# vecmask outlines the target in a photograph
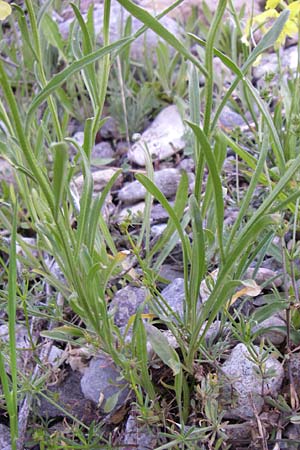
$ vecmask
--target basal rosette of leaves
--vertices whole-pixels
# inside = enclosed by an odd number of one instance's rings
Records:
[[[279,15],[282,10],[287,9],[290,13],[289,18],[286,22],[274,46],[275,50],[279,48],[284,44],[287,37],[294,37],[299,31],[300,0],[297,0],[289,3],[282,1],[272,0],[268,0],[264,12],[248,20],[245,29],[242,39],[243,44],[249,45],[249,39],[253,39],[253,33],[259,29],[264,35],[268,30],[274,21]]]

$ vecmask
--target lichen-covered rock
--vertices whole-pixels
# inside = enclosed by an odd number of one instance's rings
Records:
[[[109,311],[114,313],[114,321],[117,326],[121,328],[127,325],[130,318],[136,313],[138,308],[142,305],[146,298],[147,293],[146,289],[133,286],[130,285],[118,291],[113,298],[109,306]],[[146,304],[145,307],[144,312],[148,312],[148,307]]]
[[[222,371],[220,375],[222,379],[223,389],[222,393],[220,397],[220,401],[225,411],[224,417],[229,418],[241,418],[246,420],[254,417],[261,412],[264,402],[264,395],[277,396],[284,377],[284,371],[282,365],[272,356],[268,356],[264,361],[265,380],[263,380],[259,372],[257,364],[251,360],[251,356],[244,344],[239,343],[232,351],[229,357],[222,366]],[[254,350],[260,355],[260,348],[254,345]]]
[[[11,444],[10,431],[8,427],[3,424],[0,424],[0,446],[1,450],[11,450]]]

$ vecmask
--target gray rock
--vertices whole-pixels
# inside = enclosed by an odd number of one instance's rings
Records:
[[[267,339],[275,345],[279,345],[283,343],[285,339],[286,335],[285,333],[278,330],[267,330],[259,334],[259,336],[255,339],[255,343],[259,343],[259,342],[263,337]],[[255,333],[260,330],[267,329],[273,327],[286,327],[284,320],[278,316],[274,315],[257,325],[252,328],[252,333]]]
[[[161,294],[165,300],[175,313],[176,312],[182,319],[184,314],[185,295],[184,286],[184,278],[175,278],[161,293]]]
[[[259,79],[270,73],[278,74],[279,67],[278,66],[278,58],[276,53],[266,53],[261,59],[259,63],[256,67],[253,67],[253,74],[256,79]],[[298,59],[298,55],[297,46],[294,46],[281,50],[280,58],[280,62],[281,68],[284,72],[290,71],[295,72],[297,68]]]
[[[160,170],[154,173],[154,183],[166,197],[166,198],[175,197],[179,183],[181,178],[181,174],[179,170],[174,168],[170,168],[166,169]],[[136,180],[126,185],[119,191],[118,196],[119,200],[126,204],[132,204],[136,202],[145,198],[147,192],[144,186],[140,182]]]
[[[10,431],[8,427],[3,424],[0,424],[0,446],[1,450],[11,450],[11,444]]]
[[[128,450],[132,449],[147,450],[155,449],[157,446],[157,435],[155,435],[152,428],[151,429],[137,420],[137,416],[131,413],[127,419],[125,431],[124,438],[121,444],[120,450]]]
[[[191,158],[184,158],[183,161],[182,159],[178,165],[178,169],[179,168],[183,170],[184,170],[189,173],[194,171],[195,169],[195,164],[193,159]]]
[[[227,436],[229,441],[233,444],[236,444],[237,441],[242,441],[249,440],[249,444],[250,443],[251,437],[251,432],[253,429],[253,424],[250,420],[249,422],[246,422],[234,424],[227,424],[224,426],[224,430]]]
[[[169,216],[167,212],[163,207],[162,205],[158,203],[159,204],[155,204],[152,206],[151,215],[151,219],[155,222],[164,222],[168,220]],[[173,201],[169,201],[170,205],[173,206],[174,202]]]
[[[293,381],[296,391],[299,392],[300,390],[300,353],[296,352],[290,354],[288,363],[289,365],[290,372],[292,376]]]
[[[167,227],[167,224],[165,223],[160,223],[162,224],[153,225],[151,228],[151,236],[154,238],[159,238],[163,233]]]
[[[147,32],[131,43],[130,50],[130,54],[132,59],[140,61],[145,57],[151,57],[157,47],[159,40],[158,36],[151,30],[147,30]],[[122,38],[125,25],[125,23],[129,16],[129,13],[115,0],[111,0],[110,19],[110,43]],[[104,10],[104,4],[96,4],[94,10],[94,25],[95,29],[99,34],[99,40],[102,41],[102,34]],[[176,21],[169,17],[165,16],[160,21],[172,34],[179,38],[182,30]],[[73,17],[59,24],[59,30],[63,38],[67,39],[69,34],[70,26],[73,21]],[[132,33],[135,33],[143,24],[134,17],[132,15]],[[152,9],[147,10],[152,14],[156,14]],[[86,19],[86,15],[84,14],[84,20]],[[173,48],[170,53],[174,53]]]
[[[241,343],[235,347],[222,367],[222,374],[225,375],[223,392],[222,392],[220,400],[224,405],[225,413],[224,417],[228,418],[237,417],[247,420],[255,416],[254,407],[258,415],[261,412],[264,402],[262,394],[276,396],[281,386],[284,376],[284,371],[282,366],[274,357],[270,356],[265,360],[265,367],[266,373],[270,372],[270,376],[263,381],[257,370],[257,365],[249,359],[250,355],[245,345]],[[259,347],[254,346],[255,350],[259,354]]]
[[[258,285],[264,284],[266,288],[273,288],[272,284],[273,284],[277,287],[278,287],[282,286],[282,277],[278,276],[279,274],[272,270],[267,268],[261,267],[260,267],[256,273],[254,277],[254,279]],[[254,268],[249,267],[251,268],[248,268],[244,276],[245,279],[252,279],[254,274]],[[272,279],[277,276],[277,278],[273,280],[274,281],[268,283],[268,281]]]
[[[300,446],[300,426],[299,424],[295,424],[291,423],[293,424],[289,424],[286,430],[285,434],[286,438],[290,440],[295,442],[288,442],[288,447],[285,448],[288,448],[290,450],[299,450]]]
[[[243,129],[248,128],[247,124],[241,116],[241,115],[235,112],[230,108],[226,105],[223,109],[221,114],[219,118],[220,125],[223,129],[227,130],[231,130],[237,127],[239,127]]]
[[[92,150],[92,160],[95,159],[110,159],[114,158],[114,152],[110,143],[108,142],[103,141],[95,145]]]
[[[101,128],[99,132],[101,137],[104,139],[116,139],[119,137],[118,126],[117,122],[116,121],[113,117],[108,117],[105,122]]]
[[[109,356],[101,352],[98,356],[92,359],[81,380],[81,387],[84,397],[96,403],[103,412],[108,413],[121,407],[124,403],[129,395],[129,391],[127,383],[121,378],[120,371]],[[107,402],[111,403],[111,407],[109,407]]]
[[[29,369],[28,360],[31,354],[32,354],[31,349],[30,351],[31,346],[28,334],[27,328],[22,325],[17,324],[15,329],[16,333],[17,360],[17,365],[19,370],[24,372],[25,368]],[[0,326],[0,342],[8,344],[9,340],[9,328],[7,324],[5,324]],[[6,369],[10,373],[10,367],[8,363],[5,363]]]
[[[94,192],[97,193],[101,192],[110,180],[115,173],[116,173],[117,169],[113,168],[106,168],[108,169],[98,170],[92,173],[92,175],[94,183]],[[74,179],[74,183],[79,192],[81,193],[84,185],[84,179],[83,175],[79,175]]]
[[[140,218],[140,222],[142,220],[144,211],[145,209],[145,202],[143,201],[133,205],[129,205],[121,210],[117,216],[116,218],[116,222],[119,222],[124,220],[130,217]]]
[[[36,408],[38,415],[47,419],[52,418],[65,416],[65,413],[58,407],[63,408],[68,413],[74,416],[85,423],[90,423],[97,418],[97,411],[91,401],[86,399],[83,394],[81,388],[80,383],[82,376],[78,371],[69,371],[58,382],[49,386],[47,391],[43,393],[53,399],[59,407],[47,400],[44,396],[39,397],[37,403]]]
[[[142,305],[146,298],[147,293],[146,289],[132,286],[130,285],[118,291],[113,298],[109,306],[109,311],[114,313],[114,321],[117,326],[121,328],[127,325],[129,318],[137,312],[138,307]],[[149,310],[146,304],[144,310],[145,314]]]
[[[178,266],[174,266],[173,264],[164,264],[160,267],[159,274],[160,276],[172,282],[177,278],[183,278],[183,269]]]
[[[175,105],[171,105],[161,111],[147,130],[142,134],[141,139],[132,146],[128,153],[129,160],[140,166],[145,166],[145,147],[146,145],[153,159],[163,160],[173,155],[185,147],[185,142],[183,138],[185,132],[185,128],[177,107]]]

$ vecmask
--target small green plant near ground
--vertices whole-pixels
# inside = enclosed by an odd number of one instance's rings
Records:
[[[62,326],[42,332],[41,336],[69,342],[75,345],[93,344],[95,353],[99,348],[111,356],[134,393],[139,420],[148,425],[164,426],[163,440],[158,448],[229,448],[223,416],[220,412],[218,378],[211,372],[197,380],[197,361],[204,360],[211,365],[220,355],[220,348],[210,349],[205,340],[208,329],[217,317],[222,320],[227,317],[234,323],[239,315],[230,316],[228,306],[246,270],[257,257],[262,259],[272,246],[272,239],[276,233],[281,237],[286,296],[259,310],[255,318],[261,322],[265,316],[285,308],[287,319],[287,347],[299,338],[298,291],[294,264],[299,252],[296,242],[299,212],[297,178],[300,165],[298,142],[298,104],[293,100],[299,91],[298,70],[295,84],[286,85],[284,101],[276,105],[274,116],[249,79],[248,74],[256,60],[294,27],[300,2],[293,2],[280,14],[269,11],[264,17],[276,16],[276,21],[252,50],[244,44],[239,58],[232,42],[228,43],[228,30],[224,30],[220,46],[220,29],[227,4],[227,0],[220,0],[207,32],[206,40],[190,32],[189,39],[203,48],[203,60],[197,59],[188,48],[145,10],[128,0],[119,0],[120,4],[144,25],[132,36],[129,25],[122,39],[109,43],[110,0],[104,2],[103,47],[96,46],[91,9],[85,22],[77,6],[72,4],[76,21],[68,45],[63,42],[51,18],[51,1],[39,10],[31,0],[25,0],[27,18],[21,7],[16,6],[8,20],[12,30],[16,30],[16,16],[21,33],[20,46],[12,57],[14,77],[6,60],[0,59],[0,83],[4,99],[0,101],[1,137],[1,152],[15,167],[18,190],[7,189],[0,214],[1,227],[10,233],[9,265],[0,261],[9,283],[3,275],[3,300],[7,302],[10,342],[8,355],[0,354],[0,376],[9,418],[13,450],[24,440],[24,427],[18,416],[26,399],[42,390],[43,375],[31,381],[17,372],[15,338],[15,321],[17,309],[23,312],[27,326],[31,316],[58,320]],[[149,158],[146,175],[136,174],[137,180],[146,187],[148,194],[145,221],[139,234],[131,236],[128,230],[130,224],[123,224],[123,231],[142,272],[137,282],[147,289],[151,314],[136,313],[131,319],[133,336],[129,344],[119,336],[108,308],[107,300],[111,279],[128,280],[123,274],[124,253],[115,245],[112,233],[100,213],[106,197],[120,173],[116,173],[99,196],[94,197],[91,167],[91,151],[101,124],[104,104],[111,99],[111,112],[123,117],[127,139],[142,124],[143,114],[149,114],[157,105],[149,96],[158,83],[169,100],[183,97],[188,101],[189,117],[186,124],[191,133],[192,154],[195,164],[195,188],[190,196],[187,173],[182,175],[173,207],[153,182],[153,169]],[[63,304],[41,306],[33,301],[28,288],[34,277],[24,286],[17,285],[17,265],[16,244],[20,243],[30,256],[30,250],[21,239],[20,222],[26,223],[37,237],[37,256],[31,258],[34,273],[63,297]],[[245,108],[249,106],[257,129],[253,134],[258,152],[254,157],[235,140],[217,128],[218,118],[238,85]],[[185,301],[182,318],[166,304],[157,286],[159,268],[180,239],[184,273]],[[248,189],[239,200],[239,211],[234,224],[228,229],[224,227],[224,191],[222,171],[228,145],[242,162],[249,179]],[[163,41],[157,48],[156,80],[138,81],[125,57],[132,41],[147,28],[152,29]],[[45,444],[44,430],[38,430],[32,437],[43,448],[93,448],[110,447],[111,443],[97,436],[101,431],[78,425],[68,436],[54,436],[51,444]],[[170,216],[166,228],[152,249],[149,244],[150,210],[152,199],[160,203]],[[235,328],[235,337],[246,343],[263,381],[272,375],[263,367],[267,352],[256,353],[249,328],[242,326],[242,318]],[[147,350],[147,340],[168,371],[168,379],[162,383],[170,403],[166,406],[153,376]],[[216,102],[213,61],[216,55],[235,78],[223,97]],[[67,132],[69,119],[85,117],[83,146],[79,145]],[[294,215],[289,225],[293,231],[293,246],[287,250],[284,246],[281,222],[288,214]],[[85,183],[78,203],[74,197],[71,182],[78,167],[82,171]],[[45,265],[45,254],[53,257],[64,277],[64,282],[56,278]],[[253,195],[260,184],[267,190],[258,208],[249,215]],[[210,279],[210,295],[199,311],[199,293],[201,281]],[[44,50],[51,45],[63,66],[57,73]],[[65,303],[79,319],[74,325],[65,323],[63,307]],[[166,326],[175,337],[179,351],[173,348],[159,329]],[[200,398],[202,407],[193,426],[189,420],[191,411],[195,409],[195,395]],[[0,18],[4,19],[12,12],[5,2],[0,2]],[[212,256],[218,269],[214,276],[208,277]],[[74,164],[69,157],[70,143],[77,149]],[[5,357],[11,361],[11,378],[5,373]],[[111,66],[114,60],[118,69],[110,82]],[[232,49],[232,60],[224,51],[229,44]],[[22,91],[16,91],[16,82],[22,78]],[[239,20],[230,0],[229,6],[235,20]],[[170,57],[167,43],[178,53]],[[285,106],[286,124],[279,120]],[[121,103],[112,98],[120,92]],[[260,16],[251,23],[262,24]],[[83,116],[75,110],[82,105]],[[206,80],[200,88],[200,76]],[[17,68],[17,54],[22,56]],[[38,292],[38,282],[32,292]],[[81,320],[85,328],[77,325]],[[186,73],[189,77],[186,90]],[[26,94],[22,103],[21,94]]]

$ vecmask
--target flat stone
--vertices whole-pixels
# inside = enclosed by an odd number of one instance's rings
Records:
[[[128,159],[132,162],[140,166],[145,166],[145,146],[147,146],[150,154],[154,160],[163,160],[173,155],[185,147],[185,142],[183,138],[185,132],[185,128],[177,107],[174,104],[165,108],[161,111],[147,130],[141,135],[141,139],[132,146],[128,153]]]
[[[151,215],[151,219],[155,222],[158,223],[167,221],[169,217],[168,213],[163,206],[159,203],[152,205]],[[173,201],[169,201],[170,205],[173,206],[174,204],[174,202]]]
[[[118,291],[113,298],[109,305],[109,311],[114,313],[114,323],[119,327],[125,327],[127,324],[129,319],[136,313],[138,308],[145,302],[147,293],[146,289],[128,285],[128,286]],[[146,304],[145,307],[144,312],[148,312],[148,308]]]
[[[124,438],[120,444],[121,445],[120,450],[132,450],[130,449],[148,450],[155,449],[157,446],[157,434],[155,435],[147,425],[141,423],[137,418],[137,414],[130,414],[127,420],[125,429]]]
[[[169,264],[164,264],[160,267],[159,274],[160,276],[172,282],[177,278],[183,278],[183,269],[179,267]]]
[[[64,409],[68,413],[74,416],[83,422],[88,424],[97,419],[99,413],[91,401],[86,399],[83,394],[80,383],[82,376],[78,371],[74,371],[70,370],[61,380],[58,379],[57,383],[50,385],[45,393],[48,397],[53,399],[57,405]],[[47,419],[58,417],[64,417],[66,414],[59,408],[45,398],[45,397],[39,396],[36,407],[39,415]]]
[[[181,177],[181,174],[179,170],[174,168],[169,168],[167,169],[160,170],[154,173],[154,183],[158,188],[165,196],[167,198],[175,197],[177,190]],[[147,190],[145,188],[140,182],[136,180],[126,185],[119,191],[118,196],[119,200],[126,204],[132,204],[136,202],[145,198]]]
[[[133,205],[128,205],[127,207],[122,209],[117,216],[116,221],[119,222],[124,220],[128,218],[129,217],[136,217],[140,216],[141,219],[145,209],[145,202],[143,201]]]
[[[120,380],[121,376],[120,371],[109,356],[103,353],[101,353],[90,361],[90,365],[85,371],[80,383],[83,394],[85,398],[90,400],[97,404],[101,411],[107,413],[118,410],[125,402],[129,394],[129,389],[127,384],[124,380]],[[116,400],[112,406],[112,408],[107,409],[106,401],[110,402],[113,396],[117,396]]]
[[[259,334],[259,336],[255,339],[255,343],[259,343],[262,338],[268,339],[271,343],[275,345],[279,345],[284,342],[287,334],[278,330],[268,330],[268,328],[273,327],[284,327],[286,330],[286,325],[283,319],[278,316],[273,315],[257,325],[252,328],[252,333],[257,333],[255,332],[265,329],[267,330]]]
[[[223,365],[221,374],[223,386],[223,391],[220,398],[221,403],[223,403],[223,407],[226,411],[224,417],[227,418],[239,418],[247,420],[255,417],[255,409],[258,415],[262,410],[264,404],[264,400],[261,394],[268,395],[277,396],[283,381],[284,375],[284,371],[282,366],[274,357],[269,356],[264,363],[266,372],[271,371],[270,376],[263,381],[258,373],[256,364],[249,359],[250,355],[245,345],[240,342],[232,351],[230,355]],[[254,346],[255,350],[259,354],[259,347]]]
[[[93,160],[102,159],[113,159],[115,155],[112,147],[110,143],[105,141],[102,141],[95,145],[92,150],[92,156],[91,154],[92,160],[93,164]]]
[[[106,186],[109,181],[110,181],[112,177],[117,171],[117,169],[111,168],[107,168],[109,169],[98,170],[92,173],[92,175],[94,183],[94,193],[98,193],[102,191]],[[79,193],[81,193],[83,188],[84,183],[84,179],[83,175],[79,175],[74,179],[74,183]]]
[[[1,450],[11,450],[11,444],[10,431],[8,427],[3,424],[0,424],[0,446]]]

